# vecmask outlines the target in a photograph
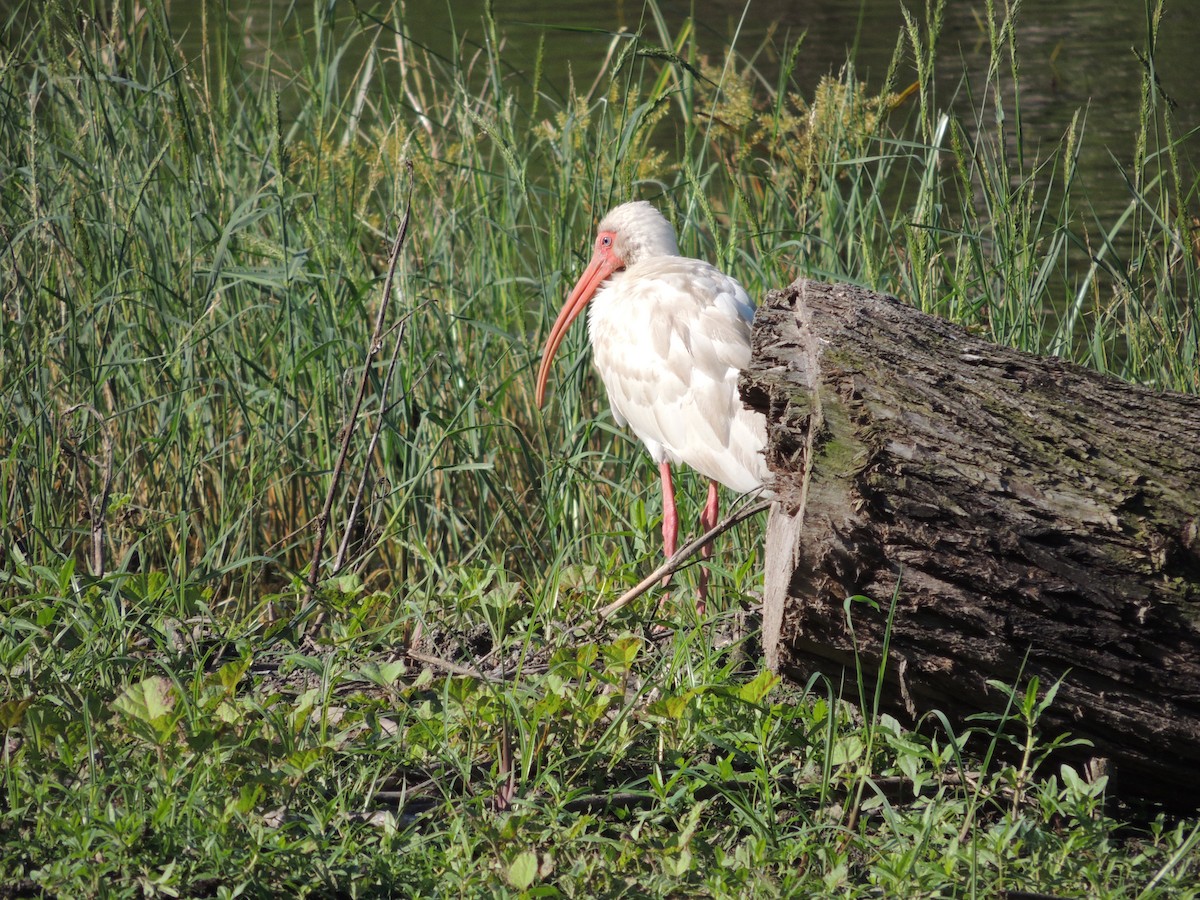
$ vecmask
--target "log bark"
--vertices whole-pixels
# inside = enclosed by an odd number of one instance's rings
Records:
[[[889,297],[850,287],[802,280],[767,297],[755,320],[753,361],[741,376],[742,399],[768,417],[768,457],[778,501],[768,524],[763,645],[770,668],[802,683],[816,672],[853,686],[856,664],[874,686],[891,613],[890,651],[884,667],[884,709],[915,722],[940,709],[958,730],[972,713],[1002,711],[1007,697],[989,679],[1022,689],[1036,675],[1044,689],[1062,679],[1057,696],[1038,724],[1043,740],[1069,733],[1094,745],[1065,751],[1071,760],[1107,759],[1117,774],[1116,791],[1178,809],[1200,806],[1200,397],[1146,390],[1062,361],[1001,348]],[[844,604],[854,594],[878,601],[878,611],[860,603]]]

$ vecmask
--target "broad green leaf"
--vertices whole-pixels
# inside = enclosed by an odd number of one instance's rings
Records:
[[[358,670],[359,676],[381,687],[388,687],[394,684],[407,670],[407,666],[403,660],[383,663],[371,662],[364,663]]]
[[[507,877],[510,884],[518,890],[524,890],[531,886],[537,875],[538,865],[536,853],[531,850],[524,850],[516,856],[508,866]]]
[[[834,743],[831,749],[830,759],[833,765],[839,765],[856,760],[862,756],[865,746],[862,740],[856,735],[851,734],[840,739]]]
[[[738,690],[738,695],[741,700],[756,704],[761,702],[780,681],[780,677],[764,669],[750,681],[742,685]]]
[[[665,856],[664,861],[665,866],[669,873],[676,877],[681,877],[689,871],[692,865],[692,855],[689,847],[685,846],[677,854]]]
[[[128,686],[113,702],[112,709],[132,719],[153,724],[159,721],[172,712],[177,698],[171,681],[163,676],[152,676],[136,684]]]
[[[678,721],[697,694],[698,690],[692,689],[678,695],[663,698],[651,704],[649,710],[652,714],[664,716],[669,719]]]
[[[252,811],[260,801],[265,790],[261,784],[245,784],[240,787],[238,795],[227,799],[223,816],[227,819],[233,814],[239,814],[243,815]]]
[[[308,748],[290,754],[284,761],[281,767],[283,771],[293,775],[303,775],[312,770],[320,761],[324,754],[319,748]]]
[[[0,703],[0,726],[6,730],[19,726],[24,717],[25,711],[33,701],[33,695],[17,700],[7,700]]]
[[[238,659],[233,660],[221,666],[214,674],[214,681],[227,691],[231,691],[239,683],[251,664],[252,658],[249,654]]]

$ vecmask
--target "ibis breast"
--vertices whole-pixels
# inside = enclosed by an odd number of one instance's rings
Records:
[[[604,383],[617,421],[630,427],[657,462],[683,463],[737,492],[759,489],[768,478],[765,460],[766,429],[764,416],[743,406],[737,391],[738,372],[750,362],[750,335],[754,306],[740,283],[706,262],[683,257],[658,257],[638,263],[613,276],[594,296],[589,309],[589,331],[594,363]]]

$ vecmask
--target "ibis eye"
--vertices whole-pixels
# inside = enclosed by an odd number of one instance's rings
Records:
[[[602,245],[606,247],[611,246],[612,242],[611,236],[606,235],[601,238]]]

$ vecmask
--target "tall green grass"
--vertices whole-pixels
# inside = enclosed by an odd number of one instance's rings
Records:
[[[168,573],[173,585],[204,583],[216,601],[247,609],[297,576],[376,305],[387,236],[399,213],[403,161],[414,161],[418,178],[413,240],[400,274],[399,304],[412,319],[400,382],[368,415],[383,416],[385,438],[369,467],[377,477],[359,561],[374,586],[389,587],[394,571],[440,578],[451,561],[535,575],[554,554],[595,559],[615,535],[643,532],[650,476],[635,446],[598,416],[604,404],[584,365],[566,365],[546,415],[532,407],[528,372],[549,316],[579,267],[579,253],[599,212],[630,195],[652,197],[679,223],[684,252],[718,259],[758,294],[804,273],[880,287],[1029,351],[1058,353],[1157,387],[1197,390],[1196,261],[1189,218],[1196,180],[1177,154],[1179,130],[1148,71],[1127,210],[1117,222],[1096,221],[1074,192],[1082,119],[1051,150],[1031,159],[1023,147],[1013,20],[988,9],[993,63],[983,84],[965,86],[967,119],[934,91],[941,14],[911,18],[896,53],[916,61],[916,91],[900,102],[898,64],[877,96],[847,71],[805,97],[790,80],[797,48],[785,48],[778,77],[768,85],[737,52],[719,63],[702,56],[689,26],[674,33],[652,3],[639,32],[613,35],[607,67],[590,91],[560,99],[540,81],[541,63],[513,71],[490,19],[482,42],[441,60],[408,40],[398,7],[367,16],[324,6],[295,34],[296,52],[267,55],[262,70],[240,68],[237,29],[212,7],[197,59],[184,57],[162,7],[120,3],[74,17],[60,11],[28,21],[9,54],[3,112],[7,314],[4,321],[5,493],[14,556],[30,561],[78,558],[108,572],[140,567]]]
[[[1020,138],[1019,59],[1011,18],[987,5],[992,68],[953,104],[935,90],[941,4],[910,20],[885,86],[868,90],[851,69],[815,87],[793,83],[797,45],[784,48],[774,78],[755,70],[756,47],[706,57],[689,22],[676,26],[649,0],[637,30],[614,35],[595,85],[547,85],[540,58],[515,65],[492,18],[440,58],[407,32],[401,6],[314,5],[310,18],[280,21],[281,43],[250,54],[228,9],[207,3],[199,55],[186,55],[165,5],[119,0],[91,6],[20,4],[7,15],[1,79],[0,560],[6,775],[3,841],[23,848],[2,871],[70,892],[97,892],[123,879],[230,890],[215,859],[246,873],[252,892],[345,890],[356,876],[477,894],[490,875],[516,888],[538,882],[556,852],[560,883],[590,894],[642,882],[661,894],[682,883],[705,892],[923,885],[1103,884],[1104,829],[1053,836],[1053,814],[1090,822],[1099,802],[1082,782],[1046,787],[1044,817],[994,817],[964,844],[961,815],[978,802],[945,787],[913,816],[880,794],[868,827],[840,815],[847,785],[886,770],[928,780],[944,774],[955,751],[876,721],[865,733],[818,687],[798,705],[767,699],[768,681],[737,685],[745,657],[686,627],[659,653],[629,635],[592,640],[591,611],[636,580],[658,557],[656,477],[642,450],[613,423],[583,354],[583,328],[568,340],[545,412],[534,409],[532,373],[542,340],[604,209],[634,196],[654,200],[679,227],[683,252],[719,261],[756,295],[805,274],[877,287],[1028,351],[1053,352],[1156,387],[1198,391],[1197,256],[1191,239],[1196,177],[1180,154],[1181,132],[1148,69],[1127,210],[1114,222],[1094,217],[1074,181],[1083,117],[1056,147],[1030,158]],[[367,475],[366,515],[353,532],[347,566],[321,572],[330,656],[269,656],[299,694],[252,675],[300,603],[314,532],[344,427],[356,434],[323,559],[333,560],[359,474]],[[411,233],[392,298],[406,327],[398,377],[381,397],[385,360],[374,358],[368,409],[347,424],[407,186],[405,163],[416,171]],[[502,667],[507,681],[423,676],[413,685],[394,661],[365,655],[401,644],[419,626],[427,640]],[[1169,891],[1186,882],[1196,835],[1160,826],[1141,857],[1109,862],[1111,877]],[[717,547],[718,630],[758,588],[759,529],[745,524]],[[379,832],[357,816],[398,768],[443,821],[413,829],[400,812]],[[488,819],[487,804],[507,775],[496,747],[510,741],[523,809],[509,819]],[[697,518],[704,485],[683,476],[682,513]],[[632,794],[602,815],[586,812],[612,783]],[[303,885],[292,874],[315,845],[324,865]],[[617,832],[646,843],[647,857],[625,848]],[[916,60],[916,89],[908,88],[901,59]],[[1149,59],[1161,3],[1148,12]]]

